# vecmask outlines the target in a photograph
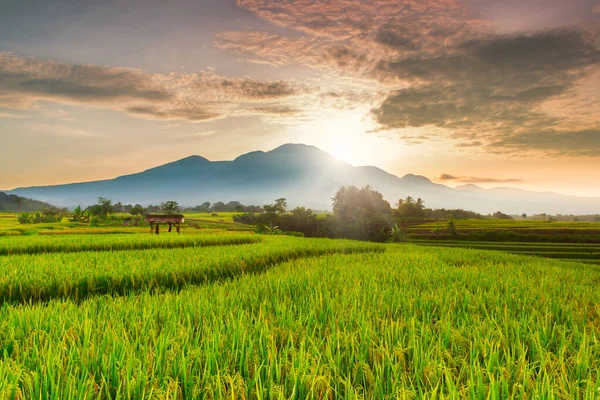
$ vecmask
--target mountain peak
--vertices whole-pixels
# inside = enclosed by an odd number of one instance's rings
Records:
[[[199,163],[210,162],[209,160],[204,157],[197,155],[192,155],[187,157],[186,157],[177,161],[175,161],[175,163],[179,163],[183,162],[188,163]]]
[[[273,152],[284,151],[314,151],[323,152],[322,150],[314,146],[305,144],[297,143],[286,143],[270,151],[269,152],[269,153]]]
[[[272,150],[267,152],[267,154],[287,155],[302,156],[312,156],[325,157],[323,156],[334,158],[330,154],[314,146],[310,145],[302,144],[288,143],[280,146]]]
[[[482,191],[486,190],[474,184],[464,184],[466,185],[461,185],[455,188],[458,190],[473,191]]]
[[[267,152],[261,151],[256,151],[241,155],[234,160],[235,161],[254,162],[259,160],[263,160],[263,162],[283,161],[290,162],[294,161],[301,162],[308,162],[328,160],[336,160],[330,154],[316,147],[311,145],[287,143]]]
[[[424,176],[411,174],[405,174],[402,179],[407,182],[412,183],[419,184],[426,183],[430,184],[433,182]]]

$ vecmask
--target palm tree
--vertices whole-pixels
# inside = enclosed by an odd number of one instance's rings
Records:
[[[291,211],[291,214],[295,216],[301,225],[305,225],[314,215],[313,211],[311,209],[307,209],[304,207],[297,207],[297,208]]]
[[[418,198],[416,203],[419,208],[422,209],[424,208],[424,201],[420,198]]]
[[[397,204],[397,208],[399,208],[404,204],[405,200],[401,198],[400,198],[397,203],[396,206]]]
[[[412,204],[415,203],[414,199],[410,196],[409,195],[406,199],[406,201],[408,204]]]

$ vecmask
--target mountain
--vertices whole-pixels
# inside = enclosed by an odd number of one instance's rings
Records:
[[[108,180],[52,186],[22,188],[14,189],[10,193],[36,198],[53,204],[67,207],[92,204],[101,196],[125,203],[154,204],[173,199],[184,205],[197,205],[205,201],[215,202],[236,200],[246,204],[267,204],[280,197],[286,197],[290,206],[301,205],[318,209],[330,209],[332,196],[342,185],[371,186],[382,193],[392,204],[402,197],[410,196],[424,199],[428,207],[439,208],[461,208],[488,214],[497,211],[514,214],[528,213],[567,214],[587,214],[600,213],[600,198],[586,198],[500,188],[486,190],[473,185],[466,185],[455,189],[432,182],[425,177],[411,174],[399,177],[372,166],[354,167],[313,146],[298,144],[287,144],[267,152],[257,151],[242,155],[231,161],[221,161],[213,162],[199,156],[192,156],[138,173]]]

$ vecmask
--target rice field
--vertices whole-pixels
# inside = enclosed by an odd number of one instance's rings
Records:
[[[600,244],[592,243],[529,243],[507,242],[477,242],[469,241],[423,240],[417,240],[412,242],[424,246],[466,248],[502,251],[517,254],[543,257],[548,258],[564,259],[600,265]]]
[[[21,226],[17,219],[17,214],[13,213],[0,213],[0,237],[12,236],[46,236],[92,234],[134,234],[147,233],[149,229],[147,225],[143,226],[120,226],[119,224],[111,226],[90,226],[90,224],[86,224],[71,222],[67,216],[59,223],[26,224]],[[233,222],[233,216],[238,213],[229,212],[227,213],[205,213],[185,214],[186,218],[186,222],[182,227],[182,232],[187,234],[206,233],[211,231],[218,232],[226,231],[233,232],[253,232],[254,227],[249,226]],[[112,216],[125,218],[132,216],[129,214],[113,214]]]
[[[573,230],[600,230],[600,222],[579,222],[561,221],[539,220],[513,220],[491,219],[477,220],[479,219],[468,219],[466,220],[455,220],[456,227],[460,230],[475,230],[479,229],[510,230],[562,230],[566,229]],[[445,221],[438,221],[434,222],[429,222],[413,226],[409,229],[416,231],[430,229],[435,229],[436,227],[445,228]]]
[[[256,235],[235,235],[217,234],[195,235],[153,235],[147,233],[143,235],[114,234],[110,235],[78,235],[56,236],[8,237],[0,239],[0,255],[31,254],[63,252],[82,252],[132,250],[181,248],[231,245],[260,242],[261,238]]]
[[[409,244],[376,244],[352,241],[252,235],[228,232],[177,236],[141,234],[0,237],[0,301],[0,399],[307,399],[511,399],[597,399],[600,393],[600,269],[595,265],[516,255],[482,249],[431,247]],[[576,247],[565,245],[560,251],[569,252]]]

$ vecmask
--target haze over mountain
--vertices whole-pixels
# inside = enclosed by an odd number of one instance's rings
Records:
[[[600,198],[587,198],[563,195],[547,192],[534,192],[508,188],[483,189],[475,185],[466,185],[454,188],[432,182],[425,177],[411,174],[399,177],[372,166],[352,166],[315,147],[301,144],[286,144],[268,152],[256,151],[242,155],[231,161],[210,161],[200,156],[192,156],[138,173],[107,180],[51,186],[21,188],[13,189],[10,193],[33,198],[60,206],[88,205],[95,203],[100,196],[127,203],[154,204],[173,199],[184,205],[196,205],[206,201],[239,201],[245,204],[267,204],[280,197],[286,197],[290,206],[301,205],[318,209],[331,209],[331,198],[342,185],[370,186],[381,192],[391,204],[406,196],[424,199],[429,208],[461,208],[488,214],[499,210],[506,213],[591,214],[600,212]]]

